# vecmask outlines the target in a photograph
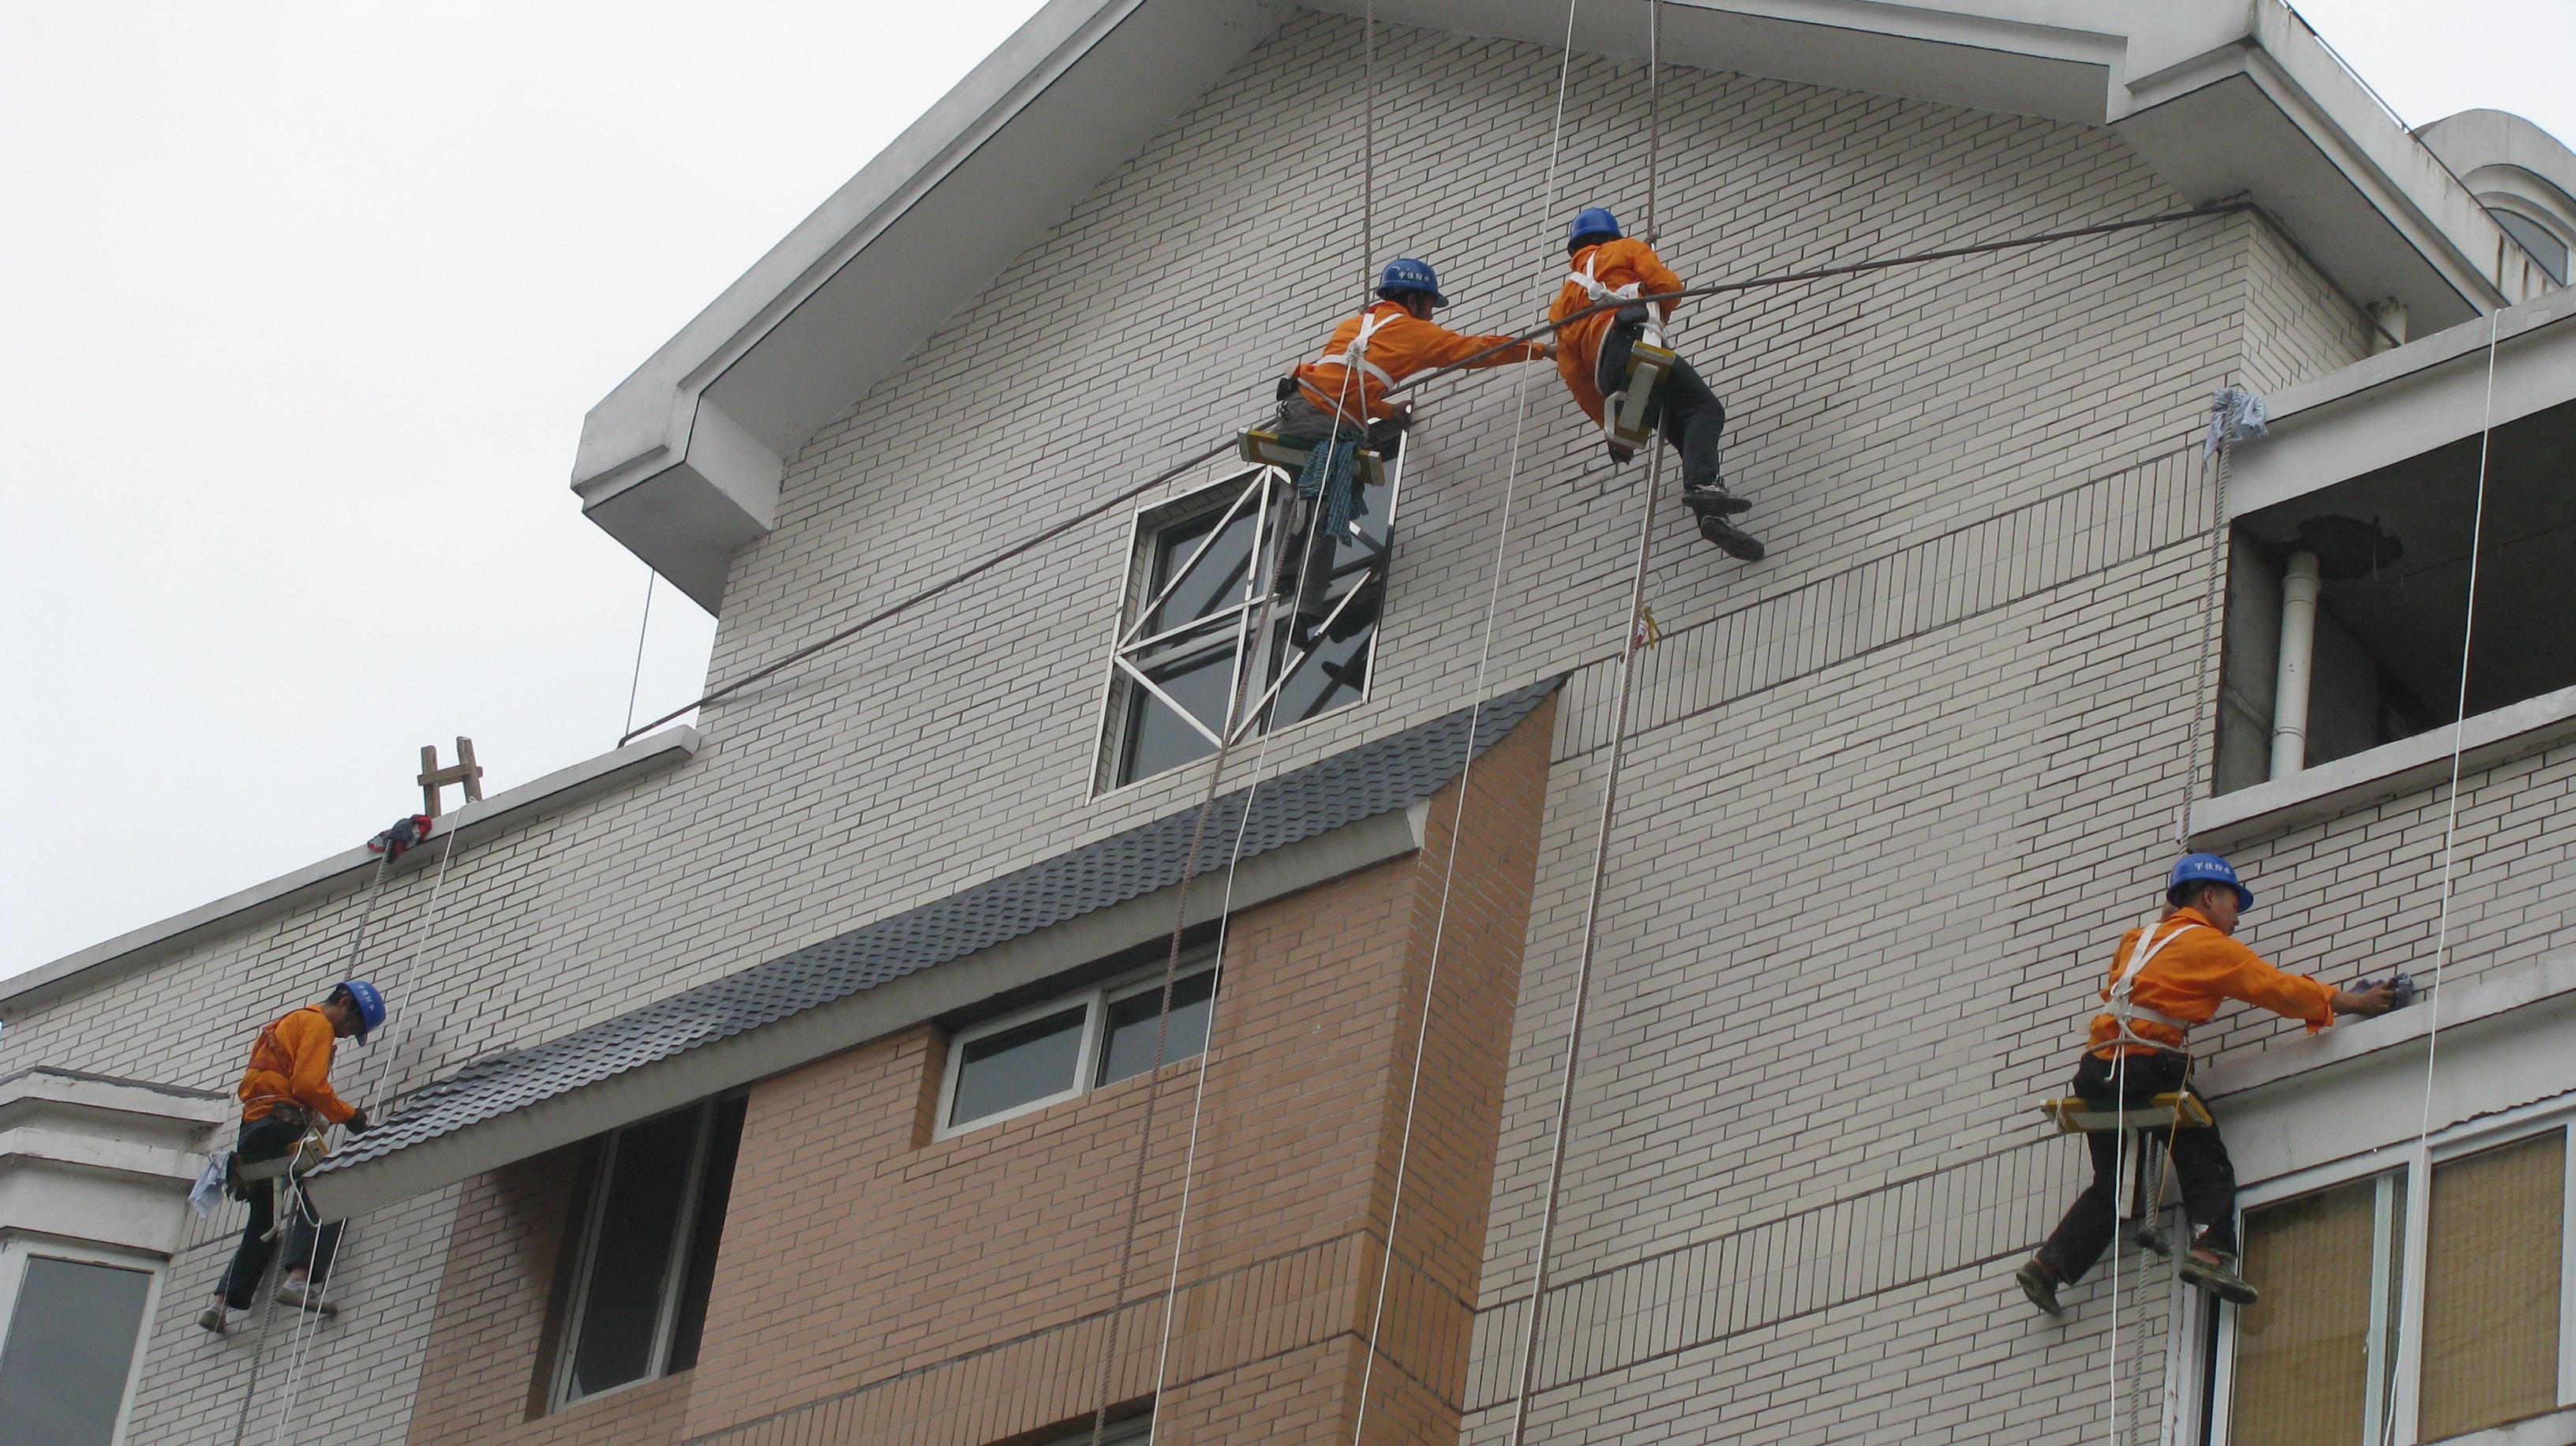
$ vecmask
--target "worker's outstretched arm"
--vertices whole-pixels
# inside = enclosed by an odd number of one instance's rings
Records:
[[[1419,322],[1405,329],[1405,341],[1418,351],[1420,368],[1464,365],[1474,369],[1549,359],[1554,355],[1550,344],[1537,341],[1519,341],[1508,335],[1478,335],[1457,333],[1431,322]]]
[[[2228,938],[2221,944],[2231,958],[2220,988],[2227,996],[2307,1023],[2312,1031],[2327,1026],[2338,1013],[2369,1015],[2384,1013],[2394,1002],[2387,985],[2358,993],[2339,991],[2320,981],[2278,969],[2244,945]]]
[[[292,1062],[288,1074],[290,1096],[298,1103],[336,1124],[345,1123],[358,1112],[335,1092],[327,1078],[335,1046],[331,1021],[318,1010],[298,1010],[280,1021],[276,1031]]]

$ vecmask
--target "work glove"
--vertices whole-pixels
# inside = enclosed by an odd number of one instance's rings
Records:
[[[352,1136],[365,1134],[372,1127],[372,1123],[363,1107],[357,1109],[345,1123],[345,1127]]]

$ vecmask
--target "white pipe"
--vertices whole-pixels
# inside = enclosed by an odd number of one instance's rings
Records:
[[[2302,551],[2292,553],[2284,567],[2270,777],[2280,779],[2304,770],[2313,670],[2316,611],[2320,587],[2319,560],[2314,553]]]

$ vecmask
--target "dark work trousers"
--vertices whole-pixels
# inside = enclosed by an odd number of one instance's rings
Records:
[[[276,1242],[266,1237],[273,1224],[276,1199],[281,1195],[280,1182],[263,1180],[246,1183],[249,1214],[244,1233],[219,1288],[225,1304],[236,1311],[249,1308]],[[318,1227],[301,1209],[287,1225],[285,1268],[306,1267],[315,1285],[326,1283],[343,1227],[339,1221]],[[272,1117],[242,1125],[238,1139],[237,1160],[243,1164],[280,1158],[292,1149],[303,1133],[301,1121],[282,1121]]]
[[[1692,488],[1713,488],[1721,485],[1722,436],[1727,416],[1721,402],[1688,361],[1679,358],[1665,384],[1661,423],[1664,439],[1681,454],[1684,486]],[[1606,398],[1624,385],[1630,356],[1647,319],[1643,305],[1623,308],[1604,337],[1596,368],[1596,385]]]
[[[2234,1226],[2236,1184],[2232,1165],[2216,1125],[2155,1132],[2160,1144],[2170,1133],[2170,1156],[2189,1222],[2202,1232],[2199,1242],[2232,1254],[2236,1249]],[[2086,1135],[2094,1166],[2094,1180],[2077,1198],[2038,1253],[2068,1282],[2079,1281],[2112,1242],[2117,1224],[2118,1155],[2120,1131],[2099,1131]],[[2075,1075],[2072,1094],[2103,1101],[2125,1095],[2131,1106],[2144,1109],[2153,1095],[2182,1090],[2187,1062],[2179,1054],[2131,1054],[2125,1068],[2124,1089],[2115,1085],[2115,1063],[2087,1052]],[[2144,1175],[2146,1189],[2156,1188],[2155,1176]]]

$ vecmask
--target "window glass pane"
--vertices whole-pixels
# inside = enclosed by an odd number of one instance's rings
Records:
[[[70,1446],[105,1446],[114,1435],[150,1285],[147,1272],[37,1256],[29,1257],[0,1361],[0,1441]]]
[[[654,1341],[659,1327],[676,1235],[703,1111],[691,1109],[626,1129],[617,1137],[583,1294],[567,1399],[577,1399],[652,1374]]]
[[[1115,1000],[1109,1005],[1104,1045],[1095,1083],[1104,1086],[1154,1069],[1157,1028],[1163,994],[1159,980],[1146,990]],[[1215,973],[1211,969],[1174,980],[1171,1013],[1163,1031],[1162,1062],[1170,1062],[1194,1057],[1205,1048]]]
[[[2371,1391],[2371,1335],[2377,1179],[2365,1179],[2246,1212],[2243,1271],[2262,1291],[2257,1303],[2238,1312],[2231,1440],[2275,1446],[2351,1446],[2363,1440]]]
[[[672,1374],[692,1368],[696,1362],[738,1155],[747,1099],[738,1097],[718,1102],[714,1109],[713,1133],[702,1172],[687,1261],[666,1371]]]
[[[2426,1251],[2419,1438],[2433,1440],[2551,1410],[2556,1405],[2561,1234],[2565,1181],[2564,1133],[2553,1132],[2433,1166]]]
[[[2533,257],[2554,282],[2564,285],[2568,279],[2569,248],[2546,228],[2531,218],[2510,210],[2494,209],[2489,212],[2502,228]]]
[[[1372,582],[1367,595],[1353,600],[1327,629],[1319,627],[1330,605],[1303,619],[1293,620],[1278,633],[1284,644],[1313,651],[1282,686],[1270,714],[1269,726],[1285,726],[1361,700],[1366,687],[1378,607],[1379,590]],[[1285,667],[1295,655],[1288,645],[1274,649],[1273,668]]]
[[[1163,529],[1156,537],[1147,599],[1159,594],[1185,566],[1189,569],[1143,631],[1147,635],[1157,634],[1214,610],[1242,602],[1258,505],[1246,504],[1193,567],[1190,561],[1224,512],[1220,508]]]
[[[1216,746],[1144,689],[1131,687],[1121,782],[1147,777],[1213,752]],[[1234,657],[1230,648],[1185,664],[1152,673],[1156,682],[1212,730],[1220,730],[1228,707]]]
[[[963,1044],[950,1124],[960,1124],[1073,1089],[1088,1005],[1079,1005]]]

